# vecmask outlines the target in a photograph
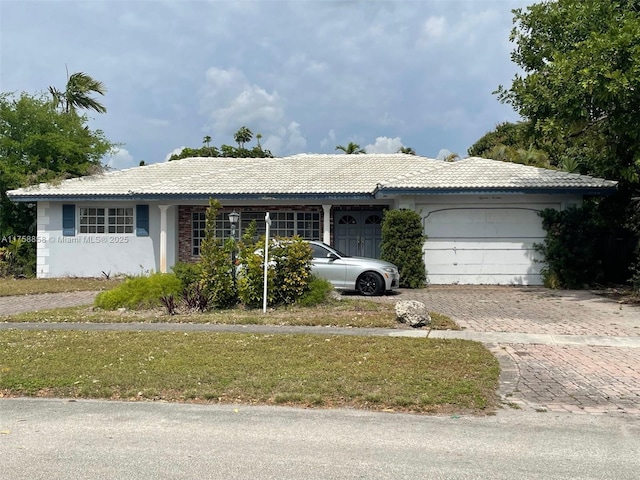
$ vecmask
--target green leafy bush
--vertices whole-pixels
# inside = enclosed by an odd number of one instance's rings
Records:
[[[312,275],[312,276],[309,282],[307,291],[298,299],[297,304],[304,307],[309,307],[319,305],[327,302],[333,290],[332,284],[326,280]]]
[[[184,288],[189,288],[200,281],[201,273],[201,265],[198,263],[178,262],[171,268],[176,277],[181,281]]]
[[[205,237],[200,246],[200,264],[201,270],[200,283],[203,291],[211,300],[214,307],[221,308],[228,308],[238,304],[238,297],[236,285],[233,276],[234,266],[232,260],[232,254],[236,246],[235,240],[230,239],[225,242],[215,237],[215,224],[217,212],[221,205],[219,201],[211,199],[206,212]]]
[[[35,270],[36,256],[35,250],[36,246],[35,242],[29,242],[17,237],[13,238],[9,237],[10,239],[5,246],[0,246],[0,277],[11,276],[16,277],[32,277]]]
[[[422,249],[427,238],[423,230],[420,216],[416,211],[402,209],[398,210],[385,211],[382,227],[381,259],[393,263],[398,267],[400,276],[400,287],[407,288],[420,288],[426,285],[426,271]]]
[[[182,290],[182,282],[173,274],[154,273],[148,276],[132,277],[127,278],[124,282],[114,289],[99,293],[95,300],[95,306],[108,310],[114,310],[118,308],[141,309],[158,307],[162,305],[161,298],[172,295],[179,296]]]
[[[276,239],[273,246],[270,251],[269,257],[275,262],[275,274],[274,283],[277,303],[291,304],[295,303],[307,290],[311,275],[312,250],[308,243],[303,241],[299,236],[292,239]]]
[[[269,266],[267,272],[267,304],[271,306],[281,304],[292,304],[299,300],[308,290],[311,277],[311,267],[312,251],[309,245],[297,236],[292,239],[286,238],[275,238],[270,240],[269,257]],[[252,237],[249,232],[244,238],[240,251],[240,262],[241,266],[238,281],[238,291],[241,302],[248,307],[258,307],[263,304],[264,286],[264,235],[258,242],[254,243],[249,241]]]
[[[264,285],[264,260],[262,256],[254,252],[246,252],[241,257],[240,261],[242,266],[238,276],[238,292],[240,301],[247,307],[253,308],[257,308],[263,305]],[[267,305],[273,305],[276,299],[274,286],[275,268],[269,268],[267,274]]]
[[[543,256],[545,265],[541,271],[544,284],[549,288],[583,288],[588,285],[599,282],[603,274],[601,261],[599,257],[598,241],[600,229],[599,218],[594,204],[586,204],[581,207],[574,207],[561,211],[553,209],[545,209],[539,213],[542,219],[543,227],[546,231],[544,243],[534,245],[535,250]]]

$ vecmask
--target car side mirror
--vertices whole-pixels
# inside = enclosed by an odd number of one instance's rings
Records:
[[[339,258],[337,255],[331,252],[330,251],[327,255],[327,259],[328,258],[331,260],[335,260]]]

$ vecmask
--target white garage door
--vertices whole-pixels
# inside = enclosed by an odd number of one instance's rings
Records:
[[[534,260],[541,258],[532,245],[543,242],[545,234],[538,211],[547,208],[559,208],[558,205],[545,204],[522,207],[506,207],[442,206],[420,205],[425,233],[429,236],[424,248],[424,258],[430,284],[508,284],[537,285],[542,284],[540,273],[542,264]]]

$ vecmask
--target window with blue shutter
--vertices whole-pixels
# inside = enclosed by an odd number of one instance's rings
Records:
[[[136,205],[136,236],[149,236],[149,205]]]
[[[75,205],[71,204],[62,205],[62,228],[63,236],[75,236]]]

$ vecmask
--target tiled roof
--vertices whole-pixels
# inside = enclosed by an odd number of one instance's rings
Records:
[[[434,174],[430,172],[408,172],[404,175],[390,179],[384,186],[388,188],[401,189],[428,189],[432,190],[445,189],[471,189],[476,190],[484,188],[491,189],[581,189],[615,188],[617,182],[602,179],[584,175],[505,162],[475,157],[465,159],[453,162],[439,162],[444,165]]]
[[[283,158],[240,159],[230,158],[191,158],[66,180],[58,184],[42,184],[8,192],[15,199],[87,197],[166,196],[208,197],[272,195],[305,196],[347,195],[370,196],[379,191],[388,190],[399,191],[404,190],[415,191],[509,189],[519,190],[542,189],[610,190],[615,188],[616,182],[580,175],[478,158],[470,158],[454,162],[447,162],[411,155],[397,154],[326,155],[314,154],[302,154]]]

